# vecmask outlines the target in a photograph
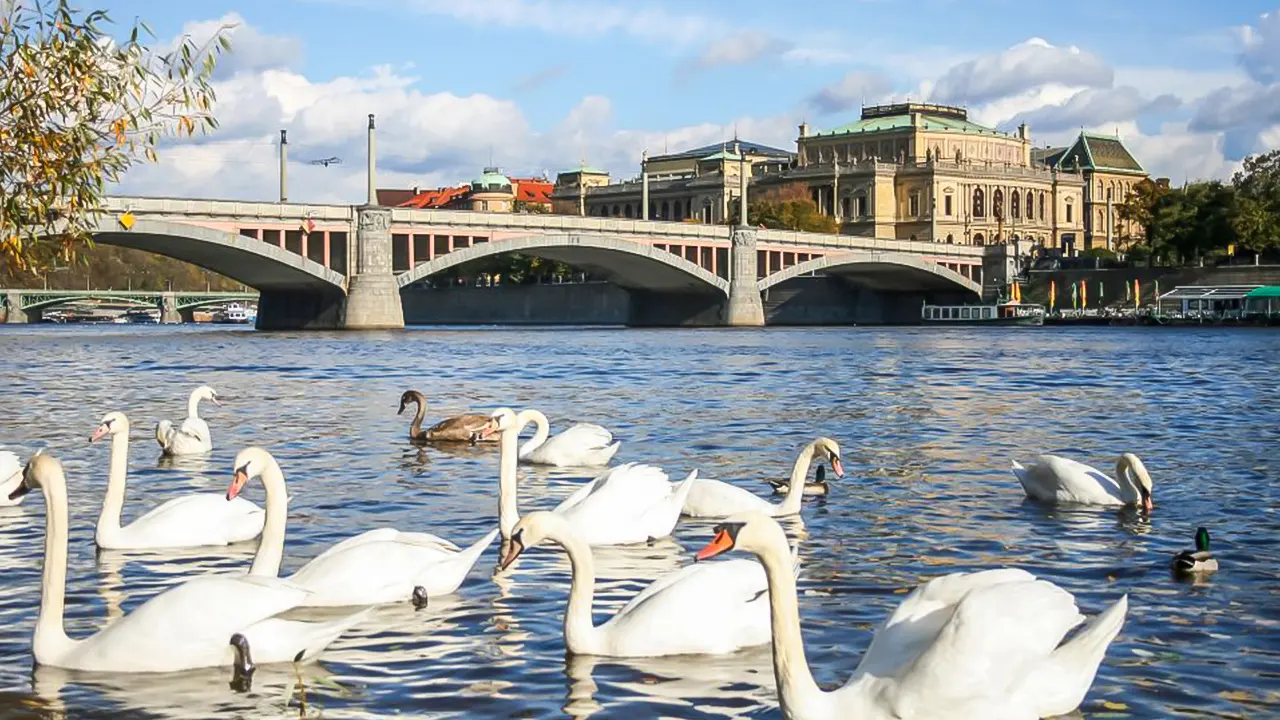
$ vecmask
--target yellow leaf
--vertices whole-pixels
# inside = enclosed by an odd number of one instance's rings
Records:
[[[121,226],[128,230],[132,228],[135,223],[135,219],[132,213],[127,211],[118,218],[118,220]]]
[[[1128,706],[1124,703],[1120,702],[1115,702],[1103,700],[1101,704],[1106,710],[1119,711],[1127,710]]]

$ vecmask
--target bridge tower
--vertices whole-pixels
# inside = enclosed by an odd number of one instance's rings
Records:
[[[391,231],[391,209],[378,206],[376,191],[375,152],[375,116],[371,113],[368,117],[368,195],[366,204],[356,208],[356,264],[348,278],[347,293],[341,325],[343,329],[387,329],[404,327],[403,311],[398,283],[393,272],[393,247]]]

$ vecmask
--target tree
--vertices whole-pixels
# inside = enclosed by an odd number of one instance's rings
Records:
[[[1142,228],[1146,244],[1145,252],[1138,253],[1148,257],[1154,255],[1156,237],[1154,225],[1157,208],[1164,197],[1170,192],[1168,182],[1164,180],[1154,182],[1149,179],[1144,179],[1133,186],[1125,201],[1116,207],[1116,213],[1125,228],[1131,223]]]
[[[106,32],[110,19],[101,11],[85,13],[72,8],[67,0],[11,0],[0,3],[0,261],[7,270],[38,272],[58,261],[71,262],[88,242],[108,185],[118,181],[134,163],[157,160],[157,148],[165,137],[188,136],[217,127],[212,112],[215,96],[210,80],[220,54],[231,47],[224,28],[199,47],[186,37],[171,51],[163,54],[146,46],[138,36],[153,37],[145,24],[134,24],[124,42],[117,42]]]
[[[835,218],[823,215],[809,195],[806,183],[790,183],[761,193],[754,199],[748,197],[748,224],[767,228],[833,234],[839,232],[839,224]],[[733,221],[737,218],[735,213]]]
[[[1242,170],[1235,174],[1232,181],[1238,200],[1238,210],[1235,220],[1235,230],[1242,245],[1258,253],[1280,246],[1280,152],[1272,151],[1262,155],[1249,157],[1244,160]]]

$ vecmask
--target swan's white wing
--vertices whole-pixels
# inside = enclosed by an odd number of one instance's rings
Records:
[[[577,506],[584,499],[593,492],[597,483],[602,478],[598,477],[580,485],[574,492],[559,503],[552,511],[558,513],[563,512],[570,508]]]
[[[138,672],[169,671],[226,664],[234,657],[229,644],[231,635],[296,606],[307,596],[305,591],[283,580],[247,575],[213,575],[195,578],[155,596],[124,617],[83,642],[73,650],[69,665],[75,669]]]
[[[542,447],[561,447],[573,450],[598,450],[606,447],[613,442],[613,436],[611,432],[602,426],[586,423],[577,423],[559,434],[549,439]]]
[[[198,417],[188,417],[178,426],[178,432],[191,437],[204,443],[211,443],[211,438],[210,431],[206,421]]]
[[[589,466],[606,465],[617,451],[620,444],[614,443],[612,433],[599,425],[584,423],[578,423],[559,434],[550,438],[526,454],[521,456],[522,460],[533,463],[557,466]]]
[[[956,607],[968,593],[977,588],[1012,582],[1027,582],[1035,579],[1031,574],[1019,569],[999,569],[972,573],[955,573],[934,579],[918,587],[905,598],[891,616],[876,630],[872,643],[865,653],[850,682],[867,673],[879,677],[892,676],[931,646],[952,615]]]
[[[350,545],[337,552],[329,552],[313,560],[289,577],[289,581],[307,589],[311,594],[304,603],[308,606],[346,606],[379,604],[399,601],[411,597],[417,576],[429,565],[454,556],[456,551],[443,549],[437,539],[428,535],[426,540],[416,539],[399,532],[394,539],[370,541]]]
[[[734,559],[725,561],[689,565],[659,579],[638,594],[601,627],[612,649],[626,655],[716,654],[768,643],[771,637],[767,582],[763,569],[755,559]]]
[[[755,511],[773,515],[776,510],[774,505],[741,487],[717,480],[702,479],[694,484],[685,500],[683,507],[684,514],[693,517],[724,517],[746,511]]]
[[[350,548],[359,545],[372,542],[392,541],[401,533],[394,528],[387,527],[370,530],[343,540],[331,546],[311,560],[308,564],[317,563],[330,556],[344,552]]]
[[[1121,504],[1120,487],[1116,481],[1095,468],[1071,459],[1053,455],[1042,455],[1037,458],[1035,463],[1025,468],[1015,465],[1014,472],[1030,496],[1036,499],[1047,501],[1092,504]]]
[[[642,516],[650,509],[670,496],[673,489],[666,472],[654,466],[635,464],[626,464],[611,469],[593,482],[588,492],[575,502],[564,501],[564,510],[556,509],[567,517],[580,519],[585,517],[604,518],[612,517],[625,518],[637,518]]]
[[[978,717],[972,713],[981,709],[1006,705],[1018,692],[1018,688],[1029,672],[1047,659],[1069,631],[1084,620],[1070,594],[1051,583],[1032,579],[998,583],[973,588],[960,600],[935,639],[897,679],[896,694],[900,702],[908,703],[912,714],[927,716],[946,716],[948,707],[957,716]],[[932,712],[920,712],[935,702]],[[907,710],[899,704],[895,709]]]
[[[265,519],[264,510],[241,496],[229,501],[223,495],[206,493],[188,495],[170,500],[154,508],[121,529],[118,547],[174,547],[227,544],[251,539],[261,532]]]
[[[313,659],[350,628],[367,618],[373,608],[367,608],[353,614],[322,622],[309,622],[269,618],[246,629],[243,633],[249,641],[252,658],[256,664],[292,662],[299,652],[303,653],[302,661]]]

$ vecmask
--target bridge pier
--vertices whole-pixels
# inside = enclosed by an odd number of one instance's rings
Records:
[[[757,269],[757,229],[739,225],[731,230],[731,252],[728,299],[725,305],[724,324],[733,327],[762,327],[765,323],[763,304],[758,286]]]
[[[28,314],[21,309],[21,293],[14,291],[9,291],[4,295],[5,317],[5,324],[24,324],[29,321]]]
[[[405,327],[399,285],[393,271],[392,260],[391,209],[370,205],[357,207],[356,265],[348,280],[347,292],[341,324],[341,329],[388,329]]]
[[[181,324],[184,320],[182,313],[178,310],[176,296],[171,292],[167,292],[161,294],[160,311],[160,324]]]

